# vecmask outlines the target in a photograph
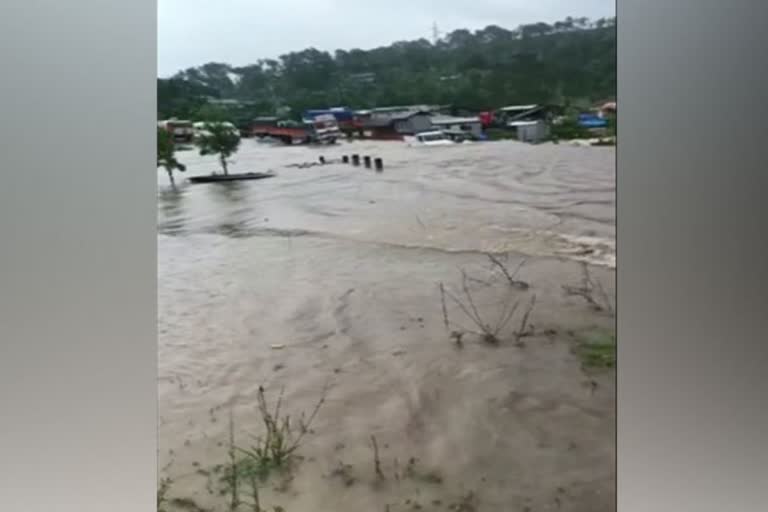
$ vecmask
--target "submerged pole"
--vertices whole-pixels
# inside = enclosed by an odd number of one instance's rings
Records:
[[[383,170],[383,159],[381,158],[375,158],[374,161],[375,168],[377,172],[382,172]]]
[[[364,155],[364,165],[365,167],[370,169],[371,167],[371,157],[366,155],[365,157]]]
[[[342,158],[342,162],[346,164],[350,163],[349,162],[349,156],[347,155],[343,155]]]
[[[352,165],[357,166],[359,166],[360,162],[360,158],[359,155],[355,154],[353,154],[352,157]]]
[[[319,156],[319,161],[321,165],[324,165],[326,162],[325,157],[323,156]]]

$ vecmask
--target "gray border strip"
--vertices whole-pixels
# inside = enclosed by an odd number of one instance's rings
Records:
[[[618,511],[746,511],[766,509],[763,493],[768,471],[768,416],[762,400],[768,351],[766,347],[766,280],[763,224],[766,218],[765,129],[757,98],[765,98],[766,78],[764,28],[765,2],[687,0],[653,3],[637,0],[618,3],[618,96],[621,108],[617,184],[619,266],[618,271]]]
[[[3,65],[0,93],[2,108],[0,163],[4,180],[0,190],[0,236],[2,247],[0,273],[0,399],[3,408],[0,444],[0,510],[19,511],[133,512],[154,510],[156,499],[156,170],[152,166],[155,150],[156,3],[152,1],[106,2],[95,0],[72,2],[5,0],[0,8],[0,61]]]
[[[3,112],[1,159],[7,182],[0,189],[0,232],[3,240],[0,305],[0,392],[4,408],[0,455],[0,504],[4,510],[136,511],[154,508],[156,448],[155,247],[155,173],[150,164],[154,150],[155,4],[145,2],[107,3],[91,0],[71,4],[5,0],[0,17],[1,55],[7,69],[0,84]],[[622,109],[618,175],[619,279],[619,367],[618,510],[761,510],[768,455],[763,436],[768,426],[762,395],[765,349],[764,201],[765,179],[760,98],[766,89],[761,2],[675,1],[654,8],[639,0],[619,5],[619,95]],[[111,138],[103,137],[103,126],[110,126]]]

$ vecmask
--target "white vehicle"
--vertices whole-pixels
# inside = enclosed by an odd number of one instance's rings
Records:
[[[193,135],[196,140],[202,136],[210,135],[210,132],[206,128],[206,126],[211,123],[205,122],[196,122],[192,124]],[[225,127],[235,134],[240,135],[239,131],[235,125],[229,122],[224,122],[220,124]]]
[[[448,137],[443,131],[429,131],[416,134],[415,136],[409,136],[404,138],[407,143],[412,146],[437,146],[452,145],[456,143]]]

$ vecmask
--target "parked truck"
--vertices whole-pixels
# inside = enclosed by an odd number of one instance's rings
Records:
[[[189,121],[172,118],[168,120],[159,121],[157,126],[172,134],[174,141],[187,143],[192,142],[194,134],[193,123]]]
[[[282,120],[275,118],[261,118],[254,120],[251,129],[251,133],[254,137],[278,139],[287,144],[334,144],[342,135],[334,115],[319,115],[310,119],[306,119],[301,122]]]

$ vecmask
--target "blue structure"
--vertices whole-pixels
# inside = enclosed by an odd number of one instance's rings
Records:
[[[336,108],[324,109],[313,109],[303,112],[302,117],[309,120],[321,115],[333,115],[337,122],[351,122],[353,119],[353,111],[345,107],[334,107]]]
[[[580,114],[578,117],[578,122],[579,126],[587,128],[600,128],[607,127],[607,120],[600,117],[594,114]]]

